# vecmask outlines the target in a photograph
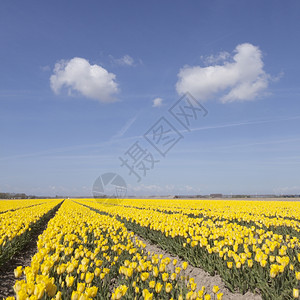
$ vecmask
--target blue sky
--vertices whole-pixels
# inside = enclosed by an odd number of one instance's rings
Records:
[[[121,175],[127,183],[129,195],[202,194],[215,193],[300,193],[299,173],[300,155],[300,105],[299,101],[300,5],[298,1],[74,1],[25,1],[0,1],[0,135],[0,191],[44,195],[92,196],[92,185],[97,177],[106,172],[115,172]],[[143,134],[163,116],[184,136],[163,158],[143,139]],[[191,93],[208,111],[207,116],[198,118],[188,132],[173,119],[167,110],[186,92]],[[123,166],[119,158],[137,141],[159,161],[140,181]]]

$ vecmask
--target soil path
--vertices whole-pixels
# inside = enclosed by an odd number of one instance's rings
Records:
[[[213,286],[217,285],[220,289],[218,293],[223,292],[223,300],[262,300],[262,297],[258,294],[256,294],[249,292],[243,295],[239,293],[233,293],[225,287],[225,283],[224,283],[219,275],[212,276],[208,273],[203,270],[203,269],[195,267],[189,265],[185,272],[185,276],[189,276],[189,278],[193,277],[195,279],[195,283],[197,283],[197,290],[195,291],[201,290],[202,286],[205,286],[206,291],[213,296],[212,288],[213,290]],[[135,235],[134,237],[136,237],[144,243],[146,244],[145,251],[159,255],[162,254],[164,258],[168,257],[172,259],[172,260],[176,258],[178,261],[177,266],[181,266],[183,260],[178,257],[173,255],[144,239],[139,236]],[[169,271],[174,271],[174,266],[170,263],[167,267]]]

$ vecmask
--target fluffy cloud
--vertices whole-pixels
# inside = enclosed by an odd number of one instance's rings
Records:
[[[161,98],[155,98],[153,101],[153,107],[158,107],[162,106],[163,103],[163,99]]]
[[[179,94],[183,94],[189,92],[196,97],[203,100],[209,99],[213,97],[218,97],[224,103],[228,102],[252,100],[260,96],[264,90],[268,87],[269,81],[271,77],[263,70],[262,54],[259,48],[249,43],[239,44],[235,49],[233,56],[226,52],[223,52],[216,56],[209,56],[206,62],[213,64],[207,67],[193,66],[187,66],[182,68],[178,74],[178,81],[176,85],[176,89]],[[223,60],[223,64],[214,64]]]
[[[75,93],[79,93],[88,98],[94,99],[103,102],[112,102],[116,100],[115,96],[118,91],[118,85],[115,80],[116,76],[112,73],[110,73],[105,69],[98,65],[92,65],[84,58],[76,57],[67,61],[64,60],[56,63],[54,69],[53,74],[50,78],[50,84],[53,91],[58,95],[63,87],[67,88],[69,94]]]

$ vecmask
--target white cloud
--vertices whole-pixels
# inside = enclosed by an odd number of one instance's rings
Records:
[[[210,55],[206,57],[200,57],[204,60],[205,64],[209,65],[210,64],[214,64],[225,61],[227,59],[231,56],[230,55],[228,52],[222,51],[224,52],[221,52],[217,55]]]
[[[224,103],[228,102],[252,100],[259,97],[268,86],[271,76],[266,73],[263,69],[262,53],[258,47],[248,43],[244,43],[237,46],[234,51],[233,57],[226,52],[222,52],[216,56],[209,56],[206,61],[214,65],[205,67],[197,66],[186,66],[181,69],[178,74],[178,80],[176,85],[176,89],[179,94],[183,94],[189,92],[196,97],[202,100],[210,99],[213,97],[217,97]],[[223,64],[217,65],[213,64],[223,60]]]
[[[158,107],[162,106],[163,102],[163,99],[158,97],[159,98],[155,98],[153,101],[153,107]]]
[[[107,71],[107,70],[98,65],[91,65],[88,60],[83,58],[75,57],[69,61],[63,60],[56,63],[54,69],[53,74],[50,78],[50,84],[53,91],[57,94],[59,94],[62,88],[66,87],[70,95],[77,92],[88,98],[94,99],[103,102],[111,102],[116,101],[115,93],[118,93],[118,85],[115,80],[116,75]]]
[[[113,63],[123,66],[134,66],[134,59],[130,56],[126,54],[126,55],[122,56],[124,57],[118,58],[114,58],[114,57],[110,55],[110,57]]]

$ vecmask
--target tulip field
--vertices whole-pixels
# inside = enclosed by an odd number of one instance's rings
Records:
[[[299,299],[300,275],[300,202],[268,201],[201,200],[172,200],[126,199],[120,201],[113,199],[42,199],[40,200],[0,200],[1,229],[0,234],[0,265],[10,260],[13,255],[22,249],[22,242],[29,238],[31,229],[38,226],[40,220],[55,212],[49,221],[45,230],[38,235],[36,253],[32,256],[30,266],[20,265],[14,269],[16,281],[13,287],[14,295],[5,299],[179,299],[227,299],[216,284],[211,290],[204,285],[197,286],[194,279],[187,274],[187,266],[199,267],[212,275],[219,275],[231,293],[245,294],[250,291],[264,299]],[[177,259],[166,257],[146,250],[146,243],[154,244]]]

